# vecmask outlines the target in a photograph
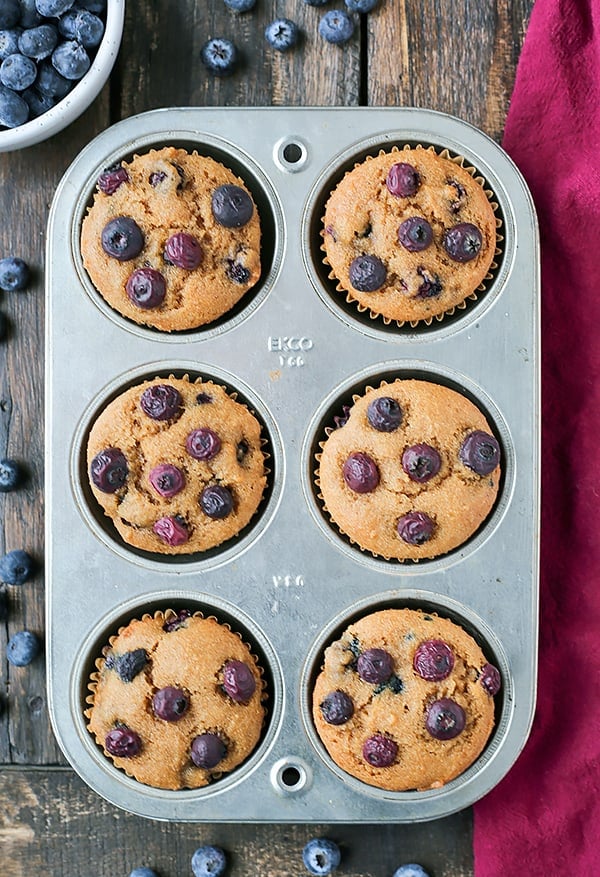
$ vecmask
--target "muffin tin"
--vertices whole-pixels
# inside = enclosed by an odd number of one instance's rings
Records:
[[[536,685],[539,517],[539,263],[537,223],[530,195],[516,167],[493,141],[466,123],[440,113],[417,109],[230,109],[177,108],[152,111],[116,124],[91,142],[74,161],[58,187],[50,212],[47,243],[46,487],[47,663],[50,714],[58,741],[77,772],[98,793],[123,809],[152,818],[178,821],[353,822],[413,822],[451,814],[483,796],[506,774],[526,741],[534,711]],[[420,607],[454,619],[479,641],[488,659],[501,669],[503,689],[496,699],[496,726],[483,754],[464,774],[438,790],[391,793],[360,783],[336,767],[318,739],[311,720],[310,691],[326,646],[355,618],[386,606]],[[324,515],[314,482],[315,454],[325,429],[357,390],[397,377],[417,377],[444,383],[467,395],[483,410],[503,448],[503,475],[498,500],[488,520],[467,543],[445,556],[416,564],[385,561],[363,552],[339,534]],[[260,280],[232,312],[204,329],[167,334],[132,323],[112,310],[90,284],[79,253],[79,228],[100,172],[121,159],[169,143],[216,157],[244,179],[258,204],[263,226],[263,272]],[[240,537],[203,555],[161,557],[126,546],[92,498],[87,482],[84,444],[96,412],[120,391],[155,375],[186,374],[213,379],[238,395],[262,421],[269,457],[269,485],[258,513]],[[149,610],[184,607],[213,614],[239,631],[262,661],[270,697],[262,741],[245,764],[207,788],[172,792],[141,785],[113,766],[88,733],[83,715],[89,675],[103,646],[123,623]],[[382,149],[418,143],[447,149],[477,169],[497,201],[503,241],[494,274],[479,297],[443,320],[414,328],[385,325],[353,309],[331,283],[322,262],[320,220],[327,193],[355,162]]]

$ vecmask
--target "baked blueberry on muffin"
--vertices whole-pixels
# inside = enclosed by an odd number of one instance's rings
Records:
[[[82,223],[81,249],[84,266],[98,291],[115,310],[132,320],[165,331],[193,329],[212,322],[230,310],[260,278],[260,221],[251,195],[243,181],[214,159],[172,147],[164,147],[133,158],[101,173],[93,203]]]
[[[452,160],[447,153],[438,154],[431,148],[416,147],[392,151],[368,158],[347,173],[332,193],[326,205],[322,231],[325,260],[341,290],[364,311],[390,322],[415,324],[451,313],[473,295],[488,274],[495,254],[497,238],[494,209],[481,183],[459,162]]]
[[[350,625],[339,639],[326,649],[323,667],[315,683],[312,701],[313,717],[316,729],[331,758],[346,772],[368,784],[392,791],[422,790],[440,787],[465,771],[481,753],[491,733],[494,722],[494,696],[501,688],[500,672],[486,658],[475,640],[455,623],[435,615],[412,609],[385,609],[367,616]]]
[[[317,479],[325,509],[338,529],[365,550],[388,559],[417,560],[442,555],[463,544],[480,526],[492,509],[499,488],[501,455],[499,444],[483,414],[470,400],[453,390],[432,382],[416,380],[397,380],[355,397],[353,404],[322,443],[318,461]]]
[[[85,711],[89,729],[108,757],[128,774],[142,783],[163,789],[198,788],[234,769],[250,755],[259,741],[265,715],[262,672],[248,646],[228,626],[185,610],[169,610],[133,620],[113,637],[96,664],[90,683],[89,707]]]
[[[259,506],[266,484],[265,457],[262,448],[261,426],[252,413],[216,383],[168,377],[150,380],[129,389],[110,402],[93,423],[88,440],[87,455],[89,481],[93,494],[126,543],[148,551],[169,554],[188,554],[205,551],[235,536],[249,523]]]

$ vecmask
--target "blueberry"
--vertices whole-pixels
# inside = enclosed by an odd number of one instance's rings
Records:
[[[157,872],[150,868],[146,867],[138,867],[130,872],[129,877],[158,877]]]
[[[497,694],[501,687],[501,676],[499,671],[494,665],[487,663],[482,667],[480,679],[482,685],[490,696]]]
[[[429,873],[423,869],[421,865],[413,863],[406,863],[408,864],[401,865],[394,873],[393,877],[430,877]]]
[[[111,447],[99,451],[92,460],[90,466],[90,474],[93,484],[104,493],[115,493],[125,484],[129,471],[127,461],[122,451],[117,448]]]
[[[363,757],[369,764],[375,767],[385,767],[389,766],[395,761],[398,751],[398,745],[389,737],[378,733],[368,738],[363,745],[362,751]]]
[[[227,864],[225,852],[219,847],[211,845],[206,845],[196,850],[192,856],[191,865],[194,877],[219,877],[224,873]]]
[[[149,472],[149,480],[152,486],[160,496],[171,498],[179,493],[185,487],[185,477],[183,472],[177,467],[171,464],[160,464]]]
[[[221,441],[218,435],[211,429],[207,427],[203,427],[192,431],[187,437],[186,442],[186,450],[195,460],[207,461],[215,457],[221,448]]]
[[[80,80],[87,72],[91,63],[90,58],[85,48],[78,42],[74,40],[68,40],[59,44],[52,54],[52,63],[58,72],[64,77],[69,80]]]
[[[460,223],[445,231],[443,237],[443,246],[450,257],[455,261],[462,263],[470,261],[476,257],[480,251],[483,240],[481,232],[476,226],[471,223]]]
[[[367,13],[373,10],[379,1],[380,0],[345,0],[345,4],[350,11],[361,13]]]
[[[22,96],[29,108],[29,113],[30,119],[36,118],[42,115],[50,109],[56,104],[56,100],[52,97],[39,93],[35,89],[29,88],[22,92]]]
[[[27,102],[19,95],[0,84],[0,125],[10,128],[14,128],[26,122],[29,116],[29,108]]]
[[[364,292],[372,292],[377,290],[385,283],[387,275],[387,269],[383,262],[375,256],[371,255],[363,255],[354,259],[351,263],[349,269],[349,276],[350,282],[354,289]]]
[[[166,282],[163,276],[158,270],[151,268],[138,268],[129,277],[125,286],[128,297],[134,305],[144,310],[160,307],[164,300],[166,293]]]
[[[27,285],[30,279],[30,270],[28,264],[22,259],[18,257],[6,257],[0,260],[0,289],[7,291],[19,291],[24,289]]]
[[[354,705],[352,699],[344,692],[340,690],[336,690],[327,694],[319,706],[323,718],[326,723],[334,725],[340,725],[346,723],[354,715]]]
[[[196,397],[196,402],[202,405],[211,403],[213,400],[212,396],[205,392],[200,392]]]
[[[134,219],[128,216],[117,216],[108,222],[104,227],[101,234],[101,242],[102,248],[107,255],[120,261],[129,261],[138,256],[144,247],[144,235]]]
[[[35,0],[35,5],[37,10],[42,16],[49,17],[59,17],[61,16],[74,5],[75,0]]]
[[[35,3],[35,0],[19,0],[20,10],[20,25],[24,28],[36,27],[43,22],[43,18],[37,10]]]
[[[227,76],[231,74],[235,68],[238,58],[238,50],[232,41],[224,38],[212,38],[203,45],[200,55],[202,62],[208,71],[214,75],[221,76]]]
[[[252,200],[245,190],[238,186],[230,184],[226,184],[217,188],[212,194],[212,212],[215,219],[220,225],[229,228],[239,228],[247,224],[253,215],[254,209]]]
[[[148,657],[145,650],[140,648],[123,654],[117,657],[114,663],[114,669],[121,680],[126,683],[129,683],[141,672],[148,662]]]
[[[172,722],[178,721],[187,711],[189,707],[189,699],[184,692],[173,686],[167,686],[156,692],[152,701],[152,706],[154,714],[159,718],[165,721]]]
[[[9,326],[7,318],[4,312],[0,312],[0,341],[4,340],[8,334],[8,330]]]
[[[464,711],[460,705],[454,701],[448,698],[442,698],[430,704],[425,717],[425,725],[428,731],[435,739],[442,740],[447,740],[452,739],[459,735],[464,729],[466,719]]]
[[[416,511],[412,511],[401,517],[398,522],[397,527],[397,531],[401,539],[409,545],[421,545],[430,540],[433,535],[435,529],[435,525],[432,519],[425,513]]]
[[[40,642],[35,634],[27,630],[16,632],[8,642],[6,651],[8,662],[15,666],[21,667],[30,664],[40,651]]]
[[[8,604],[7,595],[4,590],[0,590],[0,623],[6,620],[8,613]]]
[[[239,13],[248,11],[252,9],[256,5],[256,0],[224,0],[225,6],[231,10]]]
[[[420,483],[425,483],[435,476],[439,471],[441,467],[441,457],[438,451],[433,447],[425,443],[419,443],[405,449],[402,455],[402,467],[411,480]]]
[[[108,732],[105,738],[105,750],[114,756],[125,758],[133,757],[138,754],[142,747],[142,742],[140,736],[134,731],[124,725],[120,725]]]
[[[367,411],[367,418],[372,427],[381,432],[391,432],[396,430],[400,426],[403,417],[403,413],[401,408],[397,401],[390,397],[385,396],[381,396],[370,402]]]
[[[84,48],[88,49],[97,47],[100,43],[104,32],[104,25],[102,21],[98,16],[87,10],[81,9],[71,9],[59,22],[58,26],[60,34],[68,39],[78,41]]]
[[[182,609],[173,617],[163,625],[163,629],[168,633],[186,626],[185,622],[191,615],[190,611],[186,609]]]
[[[23,584],[31,578],[35,570],[35,561],[26,551],[17,549],[9,552],[0,558],[0,580],[7,584],[19,586]]]
[[[343,464],[342,471],[343,477],[345,482],[352,491],[361,494],[372,492],[379,485],[379,472],[376,463],[366,454],[362,452],[355,452],[350,455]]]
[[[251,272],[241,264],[231,259],[226,259],[227,268],[225,273],[229,279],[238,284],[242,285],[247,283],[251,276]]]
[[[387,682],[393,671],[393,660],[390,654],[383,649],[377,648],[372,648],[366,650],[359,655],[357,662],[357,673],[362,680],[369,683],[376,684]]]
[[[202,260],[202,250],[198,241],[195,237],[185,232],[180,232],[170,236],[165,245],[164,254],[165,261],[177,267],[187,270],[194,270],[199,266]]]
[[[33,60],[21,54],[13,54],[4,59],[0,65],[0,82],[7,88],[20,92],[32,85],[37,75],[37,67]]]
[[[448,677],[454,666],[455,660],[453,652],[449,645],[441,640],[434,639],[421,642],[415,652],[413,659],[413,668],[420,677],[428,681],[440,681]]]
[[[4,29],[13,27],[19,23],[20,15],[20,10],[18,0],[0,0],[0,28]]]
[[[495,470],[500,461],[500,445],[495,437],[481,430],[475,430],[467,435],[461,445],[459,452],[459,458],[465,466],[481,476],[486,476]]]
[[[120,186],[125,182],[129,182],[130,178],[126,169],[120,166],[109,168],[102,172],[98,178],[97,182],[97,186],[100,191],[109,196],[115,193]]]
[[[53,25],[47,24],[42,24],[37,27],[25,30],[19,38],[19,49],[22,54],[36,61],[39,61],[50,56],[55,48],[58,40],[58,34],[56,29]]]
[[[23,482],[24,474],[22,467],[17,461],[8,458],[0,459],[0,493],[13,491]]]
[[[341,859],[341,852],[339,846],[332,840],[325,838],[314,838],[309,841],[303,849],[302,857],[305,866],[309,873],[313,875],[328,875],[339,866]]]
[[[189,535],[185,521],[178,516],[166,516],[157,520],[153,526],[153,532],[164,542],[170,546],[178,546],[188,541]]]
[[[428,221],[422,217],[414,216],[405,220],[400,226],[398,230],[398,239],[401,245],[410,252],[418,252],[423,250],[430,246],[433,240],[433,231]]]
[[[207,770],[211,770],[219,764],[227,754],[227,748],[223,741],[215,734],[211,733],[205,733],[195,737],[192,742],[191,746],[190,755],[192,761],[196,766]]]
[[[0,60],[4,60],[8,56],[19,52],[18,40],[22,30],[18,28],[0,30]]]
[[[42,61],[38,66],[38,71],[35,86],[36,90],[41,94],[58,100],[65,96],[71,89],[71,83],[57,72],[50,62],[46,61]]]
[[[162,421],[167,420],[175,420],[179,418],[183,412],[183,400],[181,395],[177,389],[171,385],[157,384],[159,385],[153,385],[145,389],[140,398],[140,407],[147,416],[154,420]]]
[[[416,193],[420,185],[421,180],[417,171],[412,165],[405,162],[401,162],[393,164],[388,173],[386,180],[386,187],[391,194],[398,197],[411,197]]]
[[[319,23],[319,34],[328,42],[335,44],[341,44],[346,42],[351,39],[354,31],[354,23],[351,17],[343,10],[331,10],[324,14]]]
[[[202,492],[199,499],[199,503],[202,509],[207,516],[213,519],[222,519],[228,516],[233,510],[233,498],[230,490],[226,487],[222,485],[217,484],[215,485],[208,485]]]
[[[430,275],[423,267],[417,268],[417,274],[422,277],[422,282],[418,289],[417,296],[419,298],[425,299],[438,296],[442,293],[443,286],[438,275]]]
[[[283,52],[290,49],[296,45],[298,38],[298,27],[292,20],[285,18],[281,18],[273,21],[265,28],[265,37],[268,43],[275,49]]]
[[[338,429],[346,425],[349,419],[350,414],[351,406],[347,405],[343,405],[341,415],[334,415],[333,420],[336,428]]]
[[[237,660],[228,660],[223,668],[223,687],[225,691],[234,702],[239,703],[246,703],[250,700],[256,689],[256,681],[248,665],[241,661]]]
[[[450,209],[453,214],[457,214],[467,201],[467,194],[466,190],[462,184],[455,180],[448,180],[448,185],[454,188],[455,194],[450,203]]]
[[[155,171],[150,174],[149,179],[150,185],[155,189],[166,177],[166,173],[163,171]]]

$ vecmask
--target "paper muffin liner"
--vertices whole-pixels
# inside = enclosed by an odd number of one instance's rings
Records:
[[[380,313],[359,302],[347,288],[341,284],[326,256],[325,235],[325,216],[321,216],[321,226],[320,235],[323,240],[319,249],[325,254],[321,262],[329,269],[328,279],[335,283],[336,291],[345,294],[346,302],[356,308],[360,314],[367,314],[372,321],[380,321],[386,326],[394,325],[401,329],[408,324],[412,329],[423,325],[430,326],[434,321],[439,322],[459,311],[466,310],[469,301],[473,303],[479,299],[480,295],[486,292],[496,275],[502,254],[502,244],[504,237],[500,233],[503,223],[498,213],[499,207],[493,191],[486,186],[486,181],[464,156],[451,154],[447,148],[437,149],[432,145],[417,144],[413,146],[407,144],[402,147],[395,145],[388,149],[380,149],[376,155],[369,155],[354,163],[353,167],[347,170],[330,193],[329,198],[345,177],[358,167],[378,156],[397,153],[400,158],[402,152],[412,152],[421,149],[453,162],[468,172],[481,187],[489,202],[495,216],[496,228],[496,239],[494,253],[488,271],[479,285],[460,302],[437,314],[413,320],[395,320]]]
[[[115,537],[127,547],[145,551],[160,558],[165,557],[189,557],[196,554],[200,558],[206,553],[232,544],[247,528],[256,525],[256,518],[265,502],[265,495],[272,485],[272,470],[267,462],[272,458],[267,449],[271,443],[265,435],[265,425],[254,409],[238,398],[238,392],[211,378],[199,375],[193,378],[187,373],[178,376],[170,372],[168,375],[157,375],[145,378],[122,389],[106,402],[90,424],[85,445],[86,471],[89,485],[94,501],[112,525]],[[250,518],[239,530],[221,541],[202,550],[172,550],[173,547],[165,543],[164,550],[143,549],[126,540],[117,529],[113,517],[96,497],[89,474],[89,462],[88,458],[89,436],[98,418],[108,406],[132,389],[154,381],[188,381],[191,385],[201,384],[218,387],[233,401],[244,408],[255,418],[260,427],[260,448],[263,458],[263,473],[265,484],[255,509]],[[176,548],[185,548],[185,544]]]
[[[125,764],[115,763],[115,758],[106,749],[103,741],[99,739],[90,727],[98,684],[108,654],[121,634],[134,622],[142,622],[152,620],[164,623],[180,618],[180,611],[169,608],[151,613],[145,612],[141,617],[131,618],[127,623],[120,626],[115,634],[109,637],[108,643],[103,646],[101,655],[94,660],[95,670],[90,673],[87,686],[89,693],[85,698],[86,707],[82,712],[87,721],[86,727],[88,732],[114,767],[142,785],[151,785],[136,778],[134,772],[128,768],[128,759],[122,758],[118,759]],[[185,618],[200,618],[215,622],[237,637],[246,648],[259,675],[260,687],[260,701],[263,712],[261,731],[261,737],[263,736],[267,718],[266,702],[268,698],[268,691],[263,668],[251,645],[245,641],[241,633],[232,629],[230,623],[221,621],[213,614],[208,615],[197,609]],[[196,786],[181,786],[180,789],[201,789],[216,782],[233,771],[240,769],[261,743],[260,737],[253,748],[242,761],[226,772],[206,769],[206,783]],[[165,787],[152,785],[152,789]]]
[[[343,536],[353,547],[358,549],[364,554],[377,559],[400,565],[417,564],[421,562],[428,562],[447,555],[448,551],[415,558],[401,558],[372,550],[364,547],[345,530],[341,526],[333,517],[327,506],[321,490],[320,473],[320,464],[323,448],[330,435],[345,424],[347,416],[355,403],[371,391],[392,385],[396,382],[382,379],[376,384],[366,384],[361,391],[353,393],[351,397],[353,403],[340,405],[340,414],[334,416],[334,425],[325,426],[323,430],[325,437],[318,442],[321,452],[315,452],[314,457],[318,465],[313,471],[314,482],[318,489],[316,496],[322,512],[326,515],[328,522],[332,529]],[[453,549],[459,548],[474,535],[474,533]],[[487,518],[480,522],[479,528],[484,526]],[[497,502],[500,486],[494,504]]]

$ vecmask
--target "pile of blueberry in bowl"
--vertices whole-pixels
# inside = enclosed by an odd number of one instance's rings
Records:
[[[122,36],[125,0],[0,0],[0,151],[8,151],[21,148],[44,140],[65,127],[88,107],[105,84],[116,59]]]

